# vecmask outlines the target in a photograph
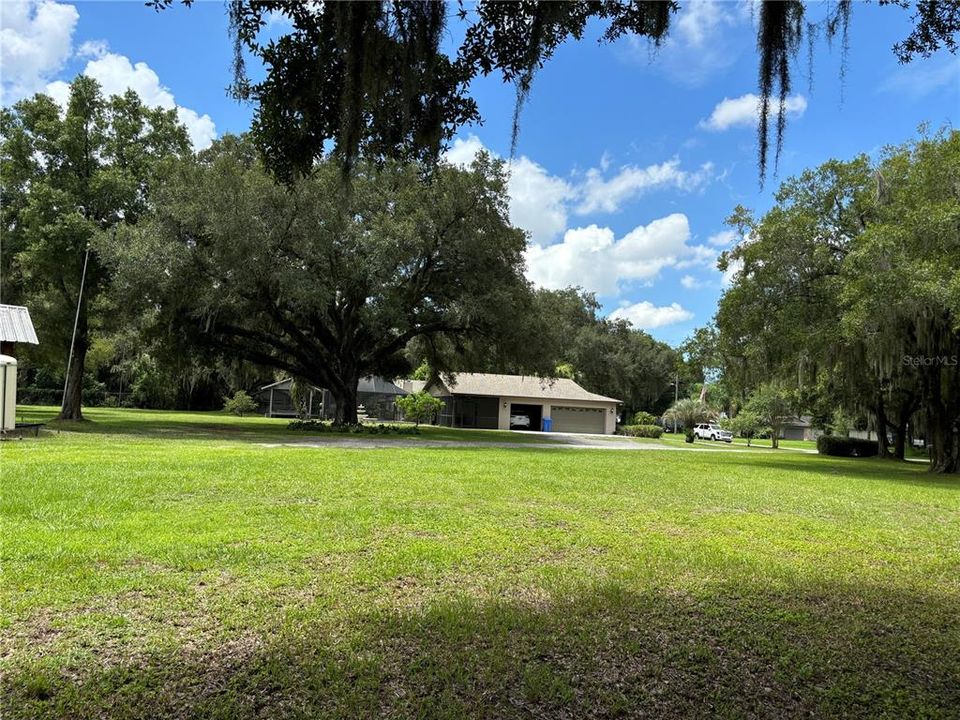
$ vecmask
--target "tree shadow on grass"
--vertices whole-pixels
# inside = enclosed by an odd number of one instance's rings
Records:
[[[387,611],[359,610],[338,623],[309,605],[289,613],[282,623],[217,647],[146,652],[102,668],[98,662],[79,667],[40,661],[8,671],[3,682],[4,718],[122,717],[127,718],[398,718],[829,717],[959,717],[960,711],[960,604],[957,597],[862,586],[801,586],[782,590],[742,587],[716,588],[697,597],[686,592],[635,592],[611,584],[550,597],[532,592],[512,598],[480,600],[467,596]]]
[[[808,454],[802,455],[779,455],[766,453],[751,456],[749,463],[755,469],[768,468],[777,472],[788,471],[816,475],[829,479],[834,476],[852,477],[858,479],[887,481],[925,487],[934,487],[960,491],[960,475],[946,475],[930,473],[925,465],[891,460],[882,460],[874,458],[840,458]],[[725,458],[726,461],[736,463],[735,459]]]

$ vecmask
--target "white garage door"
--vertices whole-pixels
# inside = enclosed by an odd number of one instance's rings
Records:
[[[604,434],[604,413],[603,409],[572,407],[560,407],[554,406],[551,411],[551,416],[553,421],[552,430],[558,432],[589,433]]]

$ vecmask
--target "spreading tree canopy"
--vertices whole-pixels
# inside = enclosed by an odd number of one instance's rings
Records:
[[[86,249],[102,236],[139,221],[149,207],[149,198],[161,178],[166,161],[190,153],[186,130],[177,122],[175,111],[145,107],[134,91],[105,99],[96,80],[81,76],[72,83],[68,105],[64,111],[48,95],[36,95],[0,112],[0,206],[2,210],[4,300],[29,303],[42,338],[40,352],[56,354],[59,367],[66,367],[84,271]],[[102,294],[109,278],[98,253],[90,252],[77,322],[76,340],[61,411],[63,419],[80,419],[83,373],[87,352],[98,330],[112,314]]]
[[[960,132],[952,131],[924,137],[903,147],[889,148],[877,164],[862,156],[848,162],[830,161],[785,182],[776,196],[776,205],[757,221],[741,208],[730,220],[744,231],[740,244],[720,258],[724,269],[736,269],[733,283],[721,299],[717,319],[726,376],[744,394],[765,382],[782,381],[797,391],[798,400],[809,409],[826,401],[849,412],[868,415],[878,435],[879,453],[886,456],[888,432],[895,437],[894,455],[903,459],[909,431],[922,431],[932,446],[931,469],[942,472],[960,472]]]
[[[634,34],[660,44],[680,3],[672,0],[570,0],[566,2],[479,0],[468,8],[462,0],[455,5],[467,27],[462,45],[452,57],[441,48],[451,3],[402,0],[315,3],[296,0],[229,0],[228,7],[235,44],[235,95],[256,102],[253,135],[270,169],[285,181],[310,170],[332,145],[346,171],[361,157],[370,160],[437,159],[442,148],[461,125],[479,120],[477,105],[468,92],[474,77],[498,73],[517,90],[513,138],[515,147],[520,110],[531,89],[534,75],[565,40],[582,40],[589,20],[604,23],[603,42]],[[805,0],[765,0],[758,3],[757,40],[761,105],[758,161],[762,179],[767,167],[770,107],[779,104],[775,128],[776,149],[779,156],[787,114],[783,108],[791,88],[795,60],[804,39],[811,56],[817,36],[841,37],[845,48],[852,0],[837,0],[823,21],[810,22]],[[914,31],[894,49],[903,63],[943,47],[955,51],[960,15],[956,3],[917,0]],[[291,22],[290,32],[264,42],[261,33],[272,13],[283,13]],[[251,83],[244,71],[244,52],[263,62],[267,73],[261,81]],[[157,10],[171,6],[175,0],[148,0]],[[880,0],[881,4],[909,7],[907,0]]]
[[[393,377],[410,370],[405,350],[416,339],[434,371],[461,370],[458,350],[478,344],[514,358],[531,357],[529,370],[539,370],[529,338],[517,338],[513,321],[531,303],[531,290],[523,274],[524,233],[509,225],[503,164],[481,154],[468,171],[443,165],[425,181],[419,165],[389,163],[381,168],[355,167],[349,194],[344,191],[338,165],[322,162],[313,174],[289,187],[276,184],[245,139],[229,136],[191,160],[183,162],[160,191],[150,220],[119,238],[109,251],[117,265],[118,287],[155,308],[157,319],[197,342],[281,371],[328,389],[335,397],[337,423],[357,423],[357,381],[368,374]]]

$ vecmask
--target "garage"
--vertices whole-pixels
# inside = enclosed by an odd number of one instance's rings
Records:
[[[551,415],[553,422],[553,431],[558,432],[583,433],[604,433],[605,423],[604,410],[595,408],[554,406]]]
[[[542,405],[511,403],[510,408],[510,429],[540,431],[542,426]],[[526,417],[526,421],[522,420]]]
[[[588,391],[569,378],[526,376],[461,372],[436,378],[425,385],[425,391],[443,400],[444,408],[439,417],[440,424],[464,428],[541,431],[550,418],[549,431],[596,434],[613,434],[616,428],[618,400]]]

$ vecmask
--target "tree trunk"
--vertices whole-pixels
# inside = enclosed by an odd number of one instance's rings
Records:
[[[937,473],[960,473],[960,428],[958,428],[958,421],[939,413],[930,413],[928,424],[928,440],[932,442],[932,446],[930,450],[930,471]]]
[[[61,410],[58,417],[62,420],[83,420],[81,409],[85,359],[89,344],[87,329],[86,302],[82,302],[77,326],[76,337],[71,361],[68,347],[68,359],[70,366],[66,383],[66,391],[64,395]]]
[[[915,402],[911,399],[902,404],[899,409],[897,415],[897,423],[894,429],[895,433],[894,457],[899,460],[905,460],[905,452],[909,440],[908,429],[910,420],[916,407]]]
[[[906,422],[903,421],[898,424],[895,434],[894,451],[893,457],[898,460],[905,460],[906,434]]]
[[[956,367],[951,366],[938,369],[925,377],[924,391],[928,425],[927,440],[933,444],[930,450],[930,471],[937,473],[960,473],[960,391],[960,385],[957,381]]]
[[[887,422],[884,402],[882,394],[879,394],[877,398],[876,415],[876,423],[875,423],[877,435],[878,455],[881,459],[889,457],[889,444],[887,434]]]
[[[778,449],[781,429],[781,425],[773,425],[771,428],[771,443],[772,449]]]
[[[357,391],[359,378],[355,377],[336,384],[330,389],[335,401],[335,412],[333,424],[337,426],[349,426],[358,424],[357,409]]]

